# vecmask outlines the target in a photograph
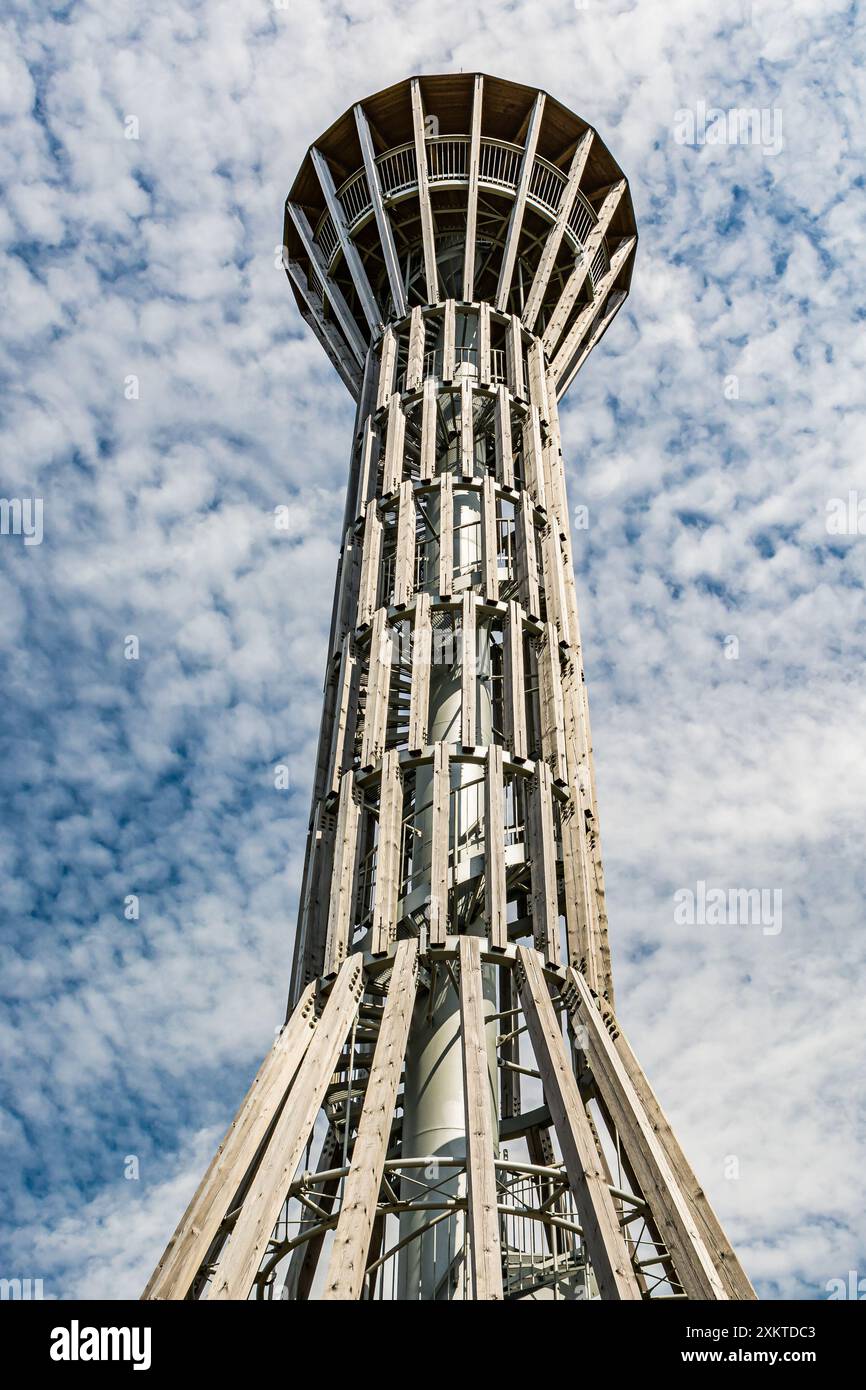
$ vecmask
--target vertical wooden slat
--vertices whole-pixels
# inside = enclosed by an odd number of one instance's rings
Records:
[[[451,298],[445,300],[443,326],[442,366],[442,380],[450,383],[454,378],[456,366],[455,351],[456,322],[455,301]]]
[[[393,749],[385,753],[382,760],[376,868],[372,922],[372,939],[371,948],[374,954],[384,953],[396,935],[401,866],[403,791],[398,751]]]
[[[408,743],[409,750],[420,750],[427,745],[432,646],[432,631],[430,611],[430,596],[426,593],[418,593],[416,600],[413,639]]]
[[[479,73],[474,80],[472,118],[468,162],[467,217],[464,256],[463,279],[463,300],[471,303],[475,294],[474,284],[476,248],[477,209],[478,197],[483,96],[483,78]]]
[[[371,134],[364,110],[360,104],[355,104],[354,113],[368,187],[374,211],[382,254],[385,265],[392,298],[394,318],[402,318],[407,312],[404,289],[391,225],[383,203],[378,171],[375,160]]]
[[[490,306],[487,301],[483,301],[479,304],[478,317],[478,380],[483,385],[489,385],[491,378],[491,329]]]
[[[530,291],[521,319],[528,330],[532,332],[547,290],[570,215],[572,210],[593,138],[593,130],[586,131],[576,148],[557,212],[556,221],[549,231],[534,276]]]
[[[415,998],[417,981],[417,941],[404,939],[396,947],[392,972],[368,1079],[363,1106],[352,1153],[351,1166],[346,1179],[323,1292],[323,1300],[358,1300],[362,1292],[369,1246],[374,1224]]]
[[[506,327],[506,370],[508,381],[508,386],[514,398],[521,401],[525,399],[523,353],[520,319],[515,316],[511,316]]]
[[[530,1037],[543,1082],[545,1096],[554,1123],[592,1267],[603,1299],[637,1299],[641,1296],[614,1205],[552,1005],[538,954],[518,945],[518,984]]]
[[[378,471],[379,438],[371,418],[368,417],[364,425],[360,449],[360,456],[358,478],[358,487],[355,510],[356,517],[363,515],[375,494]]]
[[[359,664],[355,655],[351,633],[344,637],[337,683],[337,695],[334,721],[328,762],[329,766],[327,789],[332,794],[338,794],[342,772],[347,763],[352,744],[357,713]]]
[[[436,380],[432,377],[428,377],[424,380],[423,389],[421,438],[420,476],[421,480],[429,480],[435,477],[436,471],[437,400]]]
[[[546,599],[547,616],[555,625],[559,640],[567,644],[570,643],[569,605],[566,589],[565,560],[562,552],[554,513],[548,511],[548,524],[544,529],[542,536],[542,561]]]
[[[504,631],[503,674],[506,735],[513,757],[525,759],[528,751],[527,740],[522,616],[520,607],[516,601],[509,601]]]
[[[542,508],[546,508],[546,502],[542,448],[538,407],[532,406],[527,415],[523,429],[524,453],[524,465],[527,487],[536,504]]]
[[[541,611],[533,505],[528,493],[522,492],[516,514],[516,557],[520,592],[524,608],[528,616],[537,620]]]
[[[507,312],[510,290],[533,168],[545,103],[545,93],[539,92],[536,97],[529,123],[514,200],[509,219],[495,300],[497,308],[503,312]]]
[[[343,776],[341,783],[329,906],[325,968],[326,975],[337,971],[348,953],[349,937],[355,897],[356,868],[360,806],[353,772],[349,769]]]
[[[434,224],[430,198],[424,123],[424,114],[420,84],[417,78],[411,80],[411,96],[414,142],[417,167],[418,193],[421,223],[426,283],[426,297],[429,304],[439,303],[439,293],[436,257]]]
[[[499,1055],[503,1062],[519,1063],[519,1038],[514,1035],[517,1029],[515,1011],[518,998],[515,980],[515,971],[511,968],[502,968],[498,971],[499,979],[499,1005],[503,1025],[502,1030],[505,1040],[500,1044]],[[500,1113],[503,1120],[521,1114],[520,1073],[502,1065],[500,1072]]]
[[[405,418],[399,393],[395,392],[390,399],[388,409],[386,439],[382,487],[383,495],[387,496],[399,487],[402,480],[405,436]]]
[[[488,749],[485,782],[485,915],[491,947],[504,950],[508,944],[506,883],[504,836],[505,813],[503,753],[501,746],[493,744]]]
[[[499,482],[505,487],[514,488],[514,468],[510,400],[508,390],[503,384],[496,389],[495,422],[496,475]]]
[[[367,673],[367,689],[360,757],[361,766],[365,768],[375,763],[383,755],[386,739],[394,634],[389,624],[387,611],[381,607],[373,615]]]
[[[439,553],[439,592],[442,597],[449,597],[452,592],[454,561],[453,498],[453,481],[451,473],[443,473],[440,479]]]
[[[408,479],[400,485],[394,577],[393,603],[398,606],[410,603],[414,593],[415,583],[416,514],[413,482]]]
[[[429,929],[430,945],[444,945],[448,926],[448,889],[449,867],[450,811],[450,763],[448,745],[438,742],[434,749],[433,761],[431,830],[430,913]]]
[[[259,1147],[266,1135],[313,1037],[318,1021],[314,1008],[315,985],[311,983],[304,989],[292,1014],[259,1069],[239,1109],[165,1250],[142,1295],[145,1300],[183,1300],[211,1246],[233,1198],[241,1186]]]
[[[615,1126],[620,1142],[671,1256],[685,1295],[692,1300],[724,1300],[730,1296],[714,1263],[712,1246],[706,1242],[663,1146],[633,1084],[585,982],[576,971],[568,969],[567,976],[570,987],[565,996],[569,1014],[581,1027],[581,1040],[599,1095]]]
[[[503,1301],[502,1267],[494,1151],[491,1087],[487,1060],[480,941],[477,936],[461,936],[459,940],[460,1008],[462,1047],[470,1251],[474,1297],[476,1301]]]
[[[376,506],[370,506],[365,515],[362,557],[358,604],[358,625],[361,626],[370,622],[377,603],[383,527]]]
[[[382,336],[380,350],[380,366],[377,386],[376,407],[377,411],[386,408],[394,392],[397,360],[397,345],[396,334],[392,328],[388,326]]]
[[[358,607],[361,573],[362,545],[351,525],[346,532],[340,558],[330,650],[332,657],[341,649],[346,634],[358,625]]]
[[[559,963],[560,956],[558,903],[556,869],[556,853],[550,771],[544,762],[538,762],[530,789],[529,844],[531,859],[531,891],[534,941],[537,949],[543,952],[546,960],[554,965]]]
[[[496,507],[497,503],[495,483],[490,474],[485,474],[483,482],[482,499],[482,548],[483,556],[484,592],[490,601],[497,601],[499,596],[498,563],[498,540]]]
[[[472,478],[474,471],[474,432],[473,409],[473,391],[471,381],[464,377],[460,384],[460,467],[463,478]]]
[[[538,659],[540,695],[542,754],[554,778],[562,782],[567,782],[568,774],[566,755],[564,706],[560,667],[559,648],[555,626],[548,622],[544,628],[544,633]]]
[[[547,386],[546,369],[543,346],[540,339],[535,338],[530,344],[527,354],[527,362],[529,381],[529,395],[531,404],[543,420],[547,421],[549,417],[549,409],[547,397]]]
[[[593,948],[591,915],[592,911],[592,896],[586,870],[585,839],[582,806],[573,796],[562,816],[564,885],[565,897],[567,953],[569,964],[583,973],[592,989],[599,993],[597,969],[597,954]]]
[[[461,661],[462,683],[461,722],[461,742],[464,747],[474,747],[476,740],[477,657],[476,652],[477,637],[476,632],[477,596],[472,590],[463,593],[461,613]]]
[[[356,956],[345,961],[330,993],[318,1027],[292,1085],[290,1102],[284,1105],[262,1157],[207,1294],[209,1300],[243,1300],[248,1295],[323,1100],[363,990],[362,960]]]
[[[406,380],[406,391],[414,391],[420,388],[423,376],[425,341],[425,325],[421,307],[416,305],[412,310],[410,318],[410,323]]]

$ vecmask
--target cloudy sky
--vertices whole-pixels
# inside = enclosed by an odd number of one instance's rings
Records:
[[[628,304],[570,390],[563,419],[571,502],[589,507],[589,529],[575,536],[620,1017],[762,1296],[824,1298],[828,1280],[866,1271],[863,1207],[863,827],[866,814],[863,587],[866,526],[827,531],[831,499],[866,499],[864,373],[864,41],[845,0],[326,0],[150,0],[147,4],[8,2],[0,37],[3,497],[43,499],[42,544],[0,535],[3,943],[0,1276],[42,1277],[51,1296],[136,1297],[282,1017],[300,875],[351,419],[349,397],[300,320],[275,257],[284,197],[307,144],[355,99],[412,73],[482,70],[545,88],[596,126],[630,179],[642,242]],[[675,922],[674,893],[699,884],[782,892],[782,929]],[[763,143],[682,143],[699,105],[764,111]],[[292,506],[292,533],[275,531],[273,507]],[[275,765],[289,766],[291,788],[274,788]]]

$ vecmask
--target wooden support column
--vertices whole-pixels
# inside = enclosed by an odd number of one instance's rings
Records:
[[[377,603],[380,571],[383,526],[376,505],[367,508],[364,521],[364,532],[358,604],[358,625],[362,626],[370,622]]]
[[[363,515],[375,495],[378,472],[379,439],[371,418],[365,420],[361,443],[358,476],[358,487],[355,510],[356,517]]]
[[[370,767],[383,755],[386,739],[394,634],[389,624],[387,610],[380,607],[373,616],[367,673],[367,689],[360,759],[362,769]]]
[[[529,845],[531,861],[531,892],[534,942],[536,947],[550,964],[558,966],[560,958],[556,852],[550,771],[545,762],[538,762],[530,790]]]
[[[459,986],[464,1092],[464,1108],[467,1151],[468,1221],[473,1290],[475,1301],[503,1301],[502,1265],[494,1156],[493,1107],[487,1057],[481,963],[481,942],[477,936],[460,936],[459,941]]]
[[[405,386],[407,392],[416,391],[421,387],[424,374],[425,336],[425,324],[421,307],[416,305],[411,311],[410,322],[407,369]]]
[[[310,158],[315,170],[335,232],[342,248],[345,264],[351,277],[361,307],[371,331],[376,335],[382,324],[382,317],[358,250],[349,232],[343,207],[338,196],[330,169],[322,152],[314,146],[310,148]]]
[[[636,243],[636,238],[632,236],[622,241],[611,256],[609,268],[593,288],[592,299],[580,309],[550,365],[557,380],[562,374],[564,366],[574,357],[593,319],[598,315],[608,293]]]
[[[338,794],[342,774],[349,761],[349,751],[352,747],[358,707],[359,663],[355,655],[352,635],[348,632],[343,640],[337,686],[336,706],[328,762],[327,790],[331,794]]]
[[[377,411],[384,409],[389,403],[395,390],[397,355],[397,339],[393,328],[388,327],[382,336],[380,350],[380,361],[377,385],[376,406]]]
[[[497,601],[499,596],[498,561],[498,540],[496,507],[497,503],[495,481],[489,474],[485,474],[483,482],[482,499],[482,545],[483,557],[484,593],[491,602]]]
[[[560,667],[559,646],[555,627],[549,621],[544,628],[544,634],[538,657],[540,699],[542,752],[553,778],[567,784],[568,776],[565,737],[565,720]]]
[[[363,365],[367,349],[367,345],[339,287],[331,278],[321,249],[316,241],[305,213],[299,205],[287,202],[287,210],[302,243],[305,253],[313,266],[326,294],[331,310],[359,364]]]
[[[444,310],[442,358],[442,377],[443,381],[450,383],[455,375],[456,365],[455,350],[456,324],[455,301],[450,298],[445,301]]]
[[[429,937],[431,946],[444,945],[448,926],[449,853],[450,845],[450,763],[448,745],[438,742],[434,747],[433,764],[432,812],[430,881],[431,887]]]
[[[356,790],[353,770],[344,773],[341,783],[331,883],[325,964],[325,974],[331,974],[338,970],[347,955],[355,898],[358,834],[360,819],[360,800]]]
[[[398,943],[351,1160],[351,1166],[345,1181],[340,1211],[322,1296],[325,1301],[360,1299],[363,1288],[366,1265],[382,1181],[417,986],[417,941],[404,940]]]
[[[506,726],[505,735],[512,754],[516,758],[526,758],[528,753],[527,740],[522,611],[516,601],[509,601],[504,633],[503,672],[505,718]]]
[[[558,394],[563,395],[583,363],[606,331],[610,323],[625,301],[627,295],[625,291],[613,291],[609,295],[599,316],[594,322],[589,338],[580,348],[569,366],[563,368],[558,380]]]
[[[531,406],[523,428],[524,454],[524,464],[527,487],[537,506],[545,510],[547,504],[544,483],[544,472],[539,413],[537,407]]]
[[[464,478],[472,479],[474,472],[474,432],[473,409],[473,391],[471,381],[464,377],[460,384],[460,463],[461,473]]]
[[[587,860],[582,805],[573,795],[562,816],[564,886],[565,894],[567,951],[569,964],[584,974],[590,986],[596,993],[600,993],[597,969],[597,952],[594,947],[592,918],[593,906],[593,895],[587,871]]]
[[[394,317],[402,318],[407,312],[404,288],[391,225],[383,203],[382,194],[369,125],[362,105],[356,104],[354,114],[368,187],[373,207],[382,254],[386,269],[392,300]]]
[[[427,745],[432,648],[432,632],[429,593],[418,593],[416,597],[413,635],[408,747],[410,751],[420,750]]]
[[[558,639],[566,644],[570,643],[569,607],[566,594],[564,560],[560,546],[555,513],[548,511],[548,525],[544,529],[542,537],[542,559],[546,600],[547,616],[555,625]]]
[[[562,290],[555,309],[542,335],[545,349],[549,356],[553,355],[594,259],[621,198],[627,187],[625,180],[621,180],[608,191],[598,212],[598,219]]]
[[[567,1010],[578,1027],[578,1043],[586,1055],[598,1093],[615,1126],[621,1144],[660,1233],[672,1257],[676,1273],[689,1300],[721,1300],[729,1297],[666,1153],[643,1106],[585,981],[575,970],[566,971],[570,988],[565,992]]]
[[[520,320],[515,316],[511,316],[506,327],[506,372],[508,380],[508,386],[514,399],[521,401],[525,400],[524,372],[522,338]]]
[[[432,377],[424,379],[423,390],[421,437],[420,476],[422,481],[432,480],[436,474],[437,399],[436,380]]]
[[[505,813],[503,751],[500,746],[493,744],[488,747],[485,781],[485,914],[491,947],[506,950],[508,943],[506,880],[504,836]]]
[[[480,74],[475,76],[474,82],[472,120],[468,158],[467,220],[465,242],[463,276],[463,302],[470,302],[475,298],[474,281],[476,249],[477,209],[478,200],[483,93],[483,78]]]
[[[332,657],[340,650],[346,634],[354,630],[358,623],[358,608],[361,567],[361,543],[355,533],[354,527],[350,526],[346,532],[340,560],[330,653]]]
[[[483,301],[479,304],[478,313],[478,379],[480,384],[488,386],[491,381],[492,360],[491,355],[491,327],[490,306],[487,301]]]
[[[410,603],[415,591],[416,512],[415,508],[414,487],[410,478],[400,484],[394,578],[393,603],[397,606],[404,606]]]
[[[405,418],[399,393],[395,392],[391,397],[388,408],[386,439],[382,487],[382,493],[386,496],[397,490],[402,480],[405,434]]]
[[[346,959],[331,990],[318,1027],[292,1085],[290,1102],[284,1105],[266,1147],[206,1296],[210,1300],[246,1300],[299,1162],[304,1151],[363,991],[362,958],[356,956]]]
[[[547,393],[546,365],[543,347],[540,339],[534,338],[530,344],[527,354],[527,362],[529,381],[529,396],[532,407],[537,411],[540,418],[546,422],[549,420],[549,407]]]
[[[542,253],[538,263],[522,317],[524,325],[529,331],[533,330],[545,296],[577,194],[593,138],[593,130],[586,131],[576,148],[560,202],[555,223],[548,233]]]
[[[442,473],[440,480],[439,552],[439,592],[442,597],[450,597],[452,592],[454,560],[453,503],[453,481],[451,473]]]
[[[536,952],[517,946],[518,986],[530,1037],[543,1083],[545,1096],[558,1137],[590,1260],[602,1299],[640,1299],[641,1293],[620,1227],[618,1214],[609,1190],[549,994],[540,959]]]
[[[545,103],[545,94],[540,91],[536,97],[529,123],[514,200],[509,219],[495,300],[496,306],[501,312],[507,312],[513,274],[533,168]]]
[[[461,724],[461,742],[464,748],[476,746],[477,648],[476,625],[477,615],[477,595],[472,591],[465,591],[462,598],[461,619],[461,661],[462,683]]]
[[[262,1063],[236,1115],[178,1225],[142,1296],[143,1300],[184,1300],[254,1159],[275,1118],[319,1023],[315,1011],[315,984],[305,987],[291,1016]]]
[[[398,903],[400,886],[403,812],[403,788],[398,751],[393,749],[384,754],[382,761],[378,831],[378,842],[372,923],[372,953],[379,954],[385,952],[396,935]]]
[[[522,491],[516,515],[516,554],[520,592],[526,613],[535,620],[539,619],[541,610],[534,517],[534,509],[528,493]]]
[[[346,343],[346,339],[335,324],[325,316],[323,303],[309,287],[307,275],[302,265],[294,259],[286,259],[285,264],[287,276],[301,297],[302,303],[301,313],[330,358],[341,378],[355,399],[359,398],[362,386],[357,351]]]
[[[503,384],[497,388],[495,414],[496,475],[499,482],[504,486],[510,488],[514,488],[514,470],[510,402],[508,390]]]
[[[439,292],[436,259],[434,224],[429,189],[424,122],[424,113],[419,80],[414,77],[411,82],[411,96],[414,143],[417,167],[418,193],[421,223],[426,283],[426,297],[429,304],[439,303]]]

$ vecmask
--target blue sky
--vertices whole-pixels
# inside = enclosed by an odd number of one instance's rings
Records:
[[[825,1297],[827,1280],[866,1270],[862,1185],[866,1144],[863,1104],[864,561],[866,534],[827,534],[827,503],[866,493],[864,409],[864,43],[850,4],[801,0],[596,0],[295,3],[12,4],[0,29],[0,256],[4,498],[43,498],[43,543],[0,535],[3,942],[0,1275],[43,1278],[51,1296],[136,1297],[283,1015],[307,816],[351,419],[348,396],[299,318],[276,260],[283,200],[307,144],[354,100],[411,73],[479,69],[545,88],[596,126],[630,179],[641,238],[630,300],[569,392],[563,418],[570,502],[590,508],[574,546],[593,719],[619,1015],[750,1273],[764,1297]],[[783,892],[783,930],[675,923],[674,893],[699,883]],[[680,143],[677,113],[756,106],[782,135],[781,145]],[[290,533],[275,530],[273,507],[291,506]],[[275,764],[289,766],[290,789],[274,788]]]

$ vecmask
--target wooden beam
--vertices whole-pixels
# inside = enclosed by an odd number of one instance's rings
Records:
[[[420,389],[424,374],[424,363],[426,336],[424,319],[420,305],[416,305],[412,310],[410,318],[410,324],[406,381],[405,385],[407,393]]]
[[[473,1292],[476,1301],[503,1301],[502,1266],[496,1176],[494,1162],[493,1102],[487,1056],[481,962],[481,940],[476,936],[460,936],[459,941],[459,973],[466,1144],[468,1215]]]
[[[559,299],[542,336],[546,352],[552,357],[598,250],[620,201],[627,188],[626,180],[621,180],[609,190],[598,212],[598,218],[561,292]]]
[[[420,592],[416,595],[413,634],[408,746],[410,751],[420,750],[427,745],[432,647],[432,632],[429,594]]]
[[[362,958],[356,955],[345,961],[331,990],[318,1027],[292,1085],[290,1103],[284,1105],[266,1147],[208,1291],[207,1300],[246,1300],[322,1103],[363,991]]]
[[[543,421],[547,422],[550,416],[547,389],[546,363],[543,346],[539,338],[534,338],[530,344],[527,353],[527,362],[529,381],[529,395],[530,403]]]
[[[412,1016],[417,984],[417,942],[409,939],[398,943],[368,1080],[364,1101],[344,1189],[322,1297],[324,1301],[358,1300],[362,1293],[367,1262]]]
[[[398,751],[392,748],[384,753],[382,761],[378,830],[378,841],[371,935],[371,949],[374,955],[384,953],[396,936],[398,904],[400,886],[403,813],[403,788]]]
[[[299,205],[288,202],[286,208],[297,232],[305,253],[315,269],[334,314],[359,365],[363,365],[368,345],[362,336],[358,325],[337,283],[331,279],[324,256],[315,238],[305,213]]]
[[[348,230],[344,210],[337,193],[328,163],[321,151],[314,146],[310,150],[310,158],[316,173],[335,232],[340,243],[344,258],[363,312],[373,334],[378,333],[382,327],[383,319],[358,250]]]
[[[488,386],[491,381],[492,364],[491,347],[491,327],[490,306],[488,302],[483,301],[479,304],[478,313],[478,380],[481,385]]]
[[[424,379],[423,388],[420,467],[419,472],[422,481],[431,480],[436,476],[437,408],[437,386],[435,378],[429,377]]]
[[[329,905],[325,966],[325,974],[332,974],[340,968],[348,953],[349,940],[355,897],[358,834],[360,818],[360,804],[355,785],[354,772],[350,769],[345,772],[341,782]]]
[[[394,635],[389,623],[387,610],[379,607],[373,616],[367,670],[367,686],[360,757],[361,768],[371,767],[384,753],[386,738]]]
[[[580,348],[584,337],[591,324],[599,316],[607,294],[620,272],[636,242],[635,236],[623,240],[611,256],[609,268],[594,287],[592,299],[581,308],[564,338],[561,346],[552,359],[551,368],[555,381],[561,377],[564,370]]]
[[[657,1227],[671,1255],[678,1278],[687,1297],[694,1300],[721,1300],[729,1297],[663,1147],[658,1138],[584,979],[571,967],[567,971],[566,1006],[571,1017],[578,1025],[578,1044],[586,1055],[598,1093],[616,1128],[618,1138],[637,1179],[642,1197],[647,1201]]]
[[[482,489],[482,529],[483,591],[490,602],[498,601],[499,594],[498,561],[497,502],[495,481],[489,474],[485,473]]]
[[[495,299],[496,307],[502,312],[507,312],[513,274],[522,226],[545,104],[545,93],[539,92],[536,97],[530,118],[514,200],[509,218]]]
[[[453,298],[445,300],[443,323],[442,369],[441,373],[443,381],[450,383],[454,378],[456,367],[455,349],[456,329],[456,319],[455,302]]]
[[[461,613],[461,662],[462,684],[461,719],[461,742],[464,748],[476,746],[477,644],[476,628],[477,606],[477,596],[474,591],[470,590],[463,593]]]
[[[537,506],[546,510],[546,498],[544,482],[544,472],[539,413],[537,407],[531,406],[525,420],[523,431],[524,455],[524,467],[527,487]]]
[[[521,401],[525,400],[524,370],[522,338],[520,320],[515,316],[511,316],[506,327],[506,372],[508,380],[508,386],[514,398]]]
[[[303,303],[301,312],[304,319],[313,330],[351,394],[357,398],[361,387],[361,381],[356,354],[333,322],[325,317],[322,305],[309,289],[305,272],[301,264],[294,260],[287,260],[285,266],[288,278],[296,289]]]
[[[404,455],[405,433],[405,421],[400,394],[396,392],[391,396],[388,408],[385,452],[383,468],[382,492],[385,497],[397,490],[402,480]]]
[[[471,381],[464,376],[460,383],[460,465],[461,473],[464,478],[471,479],[474,474],[474,432],[473,409],[473,389]]]
[[[291,1016],[262,1063],[236,1115],[169,1242],[141,1297],[145,1300],[181,1300],[185,1299],[230,1207],[233,1198],[240,1189],[257,1152],[268,1133],[319,1023],[314,1009],[316,984],[305,987]]]
[[[360,449],[358,476],[358,486],[355,510],[355,517],[363,515],[375,494],[378,474],[379,438],[372,420],[368,415],[364,423]]]
[[[385,330],[381,340],[379,360],[379,372],[377,385],[376,406],[377,411],[383,409],[389,405],[395,390],[396,381],[397,345],[396,333],[389,325]]]
[[[557,1134],[589,1257],[602,1299],[640,1299],[641,1293],[620,1227],[618,1214],[609,1190],[589,1124],[557,1022],[538,953],[517,946],[518,986],[531,1042],[541,1075],[546,1099]]]
[[[488,748],[485,778],[485,916],[490,943],[494,949],[505,950],[508,945],[507,902],[504,834],[505,816],[503,749],[498,745],[492,743]]]
[[[427,303],[436,304],[440,300],[436,259],[435,232],[429,189],[424,122],[424,113],[419,80],[414,77],[411,82],[411,96],[414,144],[416,157],[418,188],[427,294]]]
[[[403,318],[407,312],[406,299],[392,229],[384,205],[369,125],[362,105],[355,104],[354,113],[368,187],[376,221],[380,244],[390,287],[395,318]]]
[[[542,753],[555,779],[565,783],[568,778],[565,739],[565,721],[560,666],[559,647],[556,630],[552,623],[548,622],[545,627],[538,659],[540,698]]]
[[[439,566],[439,592],[442,597],[450,597],[452,592],[454,561],[453,498],[453,476],[447,472],[440,476],[439,536],[440,543]]]
[[[349,762],[349,752],[353,743],[358,704],[359,663],[355,655],[352,634],[346,633],[343,640],[337,684],[335,712],[328,762],[327,790],[331,794],[338,795],[342,773]]]
[[[546,293],[577,194],[592,142],[594,132],[589,128],[580,140],[574,153],[554,224],[549,230],[541,256],[538,262],[529,295],[523,310],[522,319],[524,326],[532,333]]]
[[[444,945],[448,926],[449,855],[450,843],[450,764],[448,744],[438,743],[434,747],[433,758],[431,832],[431,859],[430,880],[431,890],[429,931],[430,945]]]
[[[556,856],[550,770],[545,762],[538,762],[530,788],[528,821],[531,879],[533,934],[536,947],[551,965],[558,965],[560,959],[559,922],[556,864]]]
[[[504,487],[514,488],[514,469],[512,437],[510,398],[508,389],[503,385],[497,387],[495,411],[495,433],[496,473],[497,479]]]
[[[483,75],[477,74],[474,79],[472,118],[468,162],[467,218],[464,253],[463,284],[463,300],[470,303],[475,297],[475,271],[477,216],[483,98]]]
[[[609,296],[602,313],[594,323],[590,337],[580,350],[570,366],[566,368],[558,379],[557,391],[560,396],[566,391],[585,360],[604,334],[625,301],[627,295],[625,291],[613,291]]]
[[[512,755],[517,758],[526,758],[528,753],[526,719],[522,613],[519,604],[512,600],[508,604],[504,633],[503,672],[506,735]]]
[[[537,621],[541,611],[533,505],[528,493],[523,491],[516,511],[515,526],[516,556],[520,591],[526,613]]]
[[[544,574],[547,616],[555,625],[558,640],[566,644],[570,644],[570,630],[563,557],[561,552],[556,512],[548,509],[548,523],[545,527],[542,536],[542,563]]]
[[[375,503],[367,509],[364,520],[364,528],[361,571],[359,586],[358,609],[358,621],[359,627],[370,622],[377,605],[383,528]]]
[[[394,575],[393,602],[395,606],[404,606],[410,604],[415,591],[416,514],[413,481],[408,478],[400,485]]]

